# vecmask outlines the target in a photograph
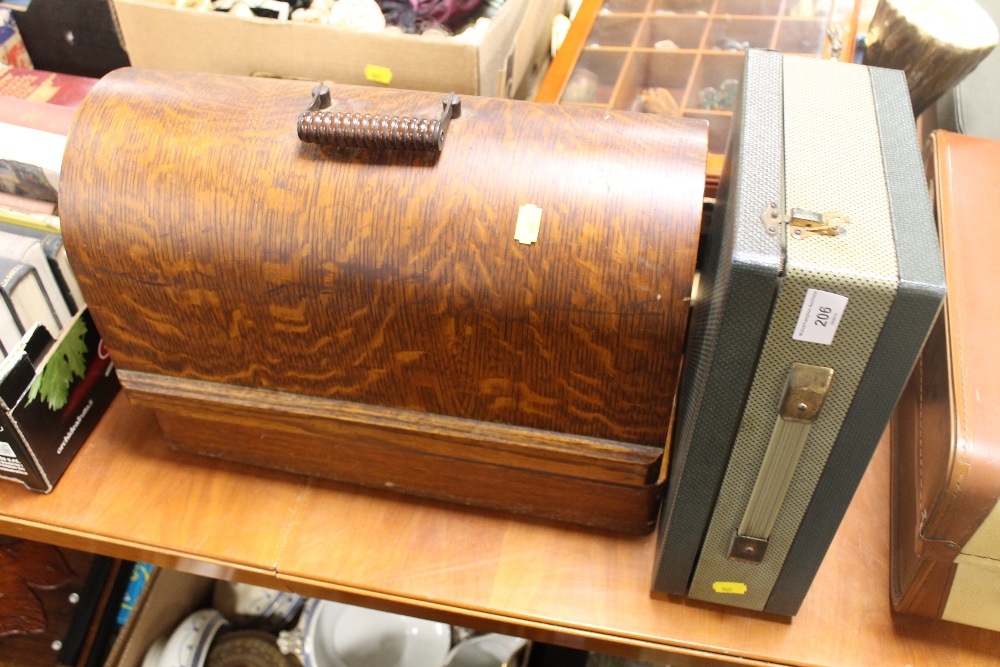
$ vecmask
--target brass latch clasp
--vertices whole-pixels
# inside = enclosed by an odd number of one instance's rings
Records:
[[[832,236],[846,232],[845,225],[849,224],[850,218],[837,211],[820,213],[797,208],[793,208],[789,214],[782,214],[777,205],[772,203],[760,216],[766,232],[769,236],[777,236],[784,226],[788,227],[792,238],[802,239],[817,235]]]

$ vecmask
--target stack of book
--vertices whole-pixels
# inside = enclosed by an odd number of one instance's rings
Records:
[[[0,353],[0,477],[21,482],[32,490],[50,491],[119,389],[114,368],[91,319],[62,242],[58,216],[59,176],[65,144],[75,109],[93,80],[9,67],[0,71]],[[68,81],[81,94],[60,96],[60,84]],[[56,98],[67,104],[51,103]]]
[[[76,108],[95,83],[95,79],[13,67],[0,68],[0,221],[55,232],[59,231],[57,212],[59,174],[66,139]]]

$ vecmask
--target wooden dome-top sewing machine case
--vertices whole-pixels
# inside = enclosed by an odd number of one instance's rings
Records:
[[[703,122],[630,113],[393,90],[331,85],[328,98],[310,83],[125,69],[105,77],[82,103],[69,136],[62,173],[60,208],[66,245],[78,279],[132,402],[153,408],[167,437],[181,449],[383,488],[631,532],[651,530],[663,481],[663,460],[678,379],[701,217],[708,132]]]

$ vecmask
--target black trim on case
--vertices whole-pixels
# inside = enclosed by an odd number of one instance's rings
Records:
[[[686,364],[679,400],[677,434],[667,490],[659,524],[658,546],[653,576],[653,590],[682,596],[687,590],[711,515],[764,341],[783,260],[780,238],[767,236],[759,216],[771,203],[782,204],[783,162],[782,58],[781,53],[751,49],[747,53],[743,79],[712,223],[709,255],[692,319]]]

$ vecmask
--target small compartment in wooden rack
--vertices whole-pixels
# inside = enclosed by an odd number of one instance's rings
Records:
[[[723,14],[745,16],[773,16],[779,14],[781,7],[781,0],[720,0],[713,13],[721,15]]]
[[[693,78],[688,98],[684,103],[685,108],[709,111],[731,111],[736,101],[744,64],[744,53],[735,54],[722,53],[703,55]]]
[[[663,50],[690,49],[698,49],[709,19],[703,18],[681,17],[650,17],[645,20],[637,46],[644,48],[655,48]]]
[[[708,147],[710,153],[724,154],[732,122],[732,117],[730,113],[689,110],[684,113],[685,118],[699,119],[708,121],[709,127]]]
[[[785,15],[792,18],[820,18],[829,16],[832,4],[831,0],[788,0],[785,10]],[[853,2],[848,7],[848,14],[853,11]]]
[[[645,51],[637,51],[633,55],[613,104],[615,108],[637,111],[652,111],[645,109],[641,97],[644,90],[664,88],[676,104],[680,113],[685,88],[694,68],[696,58],[695,54]]]
[[[835,0],[829,13],[829,17],[832,23],[840,24],[845,31],[850,30],[854,21],[853,16],[853,11],[854,7],[853,3],[848,3]],[[862,0],[862,13],[868,1],[869,0]],[[870,20],[863,24],[866,31]],[[875,6],[874,1],[870,5]]]
[[[645,13],[649,0],[606,0],[601,9],[599,14],[620,13]]]
[[[561,102],[596,104],[606,104],[610,101],[615,85],[625,63],[628,52],[593,50],[585,49],[581,55],[573,72],[563,91]]]
[[[742,52],[746,47],[757,48],[769,48],[776,25],[776,19],[737,19],[719,16],[714,16],[711,21],[708,37],[704,48],[712,50],[733,51]]]
[[[711,12],[715,0],[652,0],[650,8],[650,13],[661,15],[682,14],[698,14],[705,15]]]
[[[587,40],[586,47],[630,47],[640,27],[641,18],[621,17],[610,15],[598,16]]]
[[[821,55],[825,44],[827,20],[783,20],[780,27],[776,48],[784,53]]]

